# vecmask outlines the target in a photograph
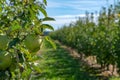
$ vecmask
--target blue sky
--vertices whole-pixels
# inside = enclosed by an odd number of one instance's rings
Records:
[[[46,8],[47,11],[49,16],[55,18],[56,20],[57,21],[48,22],[46,23],[52,24],[50,25],[54,26],[55,29],[57,29],[63,25],[66,24],[66,25],[70,23],[71,22],[72,22],[76,21],[76,17],[84,16],[86,11],[90,12],[91,14],[91,12],[96,13],[94,12],[99,12],[103,6],[106,7],[111,4],[114,4],[114,0],[108,0],[108,3],[107,0],[47,0],[48,4],[48,6]]]

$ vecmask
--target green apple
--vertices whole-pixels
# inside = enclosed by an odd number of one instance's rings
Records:
[[[25,38],[24,43],[25,45],[28,50],[33,53],[33,52],[37,52],[40,48],[41,41],[40,36],[34,34],[30,34]]]
[[[4,70],[10,66],[12,61],[12,57],[10,53],[6,51],[0,51],[0,70]]]

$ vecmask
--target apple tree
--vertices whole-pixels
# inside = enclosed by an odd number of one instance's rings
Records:
[[[46,11],[47,1],[45,0],[0,0],[0,80],[10,79],[21,80],[19,79],[28,80],[30,79],[32,74],[40,73],[40,71],[39,67],[35,64],[37,60],[38,60],[40,56],[37,55],[37,52],[40,50],[43,39],[45,39],[51,43],[52,43],[49,37],[48,36],[44,36],[43,32],[47,29],[53,30],[53,28],[51,25],[43,23],[45,21],[54,20],[54,19],[48,16]],[[43,18],[40,17],[43,16]]]

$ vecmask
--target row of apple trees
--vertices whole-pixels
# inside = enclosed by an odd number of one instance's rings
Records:
[[[42,22],[55,19],[48,17],[46,10],[47,2],[46,0],[0,0],[0,80],[30,80],[34,74],[40,74],[41,70],[40,72],[39,64],[35,62],[39,59],[40,59],[40,56],[36,55],[39,50],[42,43],[43,39],[45,39],[51,43],[50,38],[46,36],[44,36],[43,32],[47,29],[53,30],[53,27],[48,24],[45,24]],[[43,18],[41,18],[41,15],[43,15]]]
[[[64,44],[73,48],[77,50],[81,55],[81,57],[83,53],[86,56],[96,56],[97,62],[97,63],[101,64],[102,67],[106,67],[110,65],[110,64],[115,65],[117,65],[118,68],[120,68],[120,16],[119,11],[120,13],[120,9],[119,5],[113,6],[111,5],[108,9],[104,7],[103,7],[99,13],[99,15],[98,17],[97,14],[94,15],[93,13],[89,14],[90,13],[86,12],[86,16],[84,17],[79,18],[76,22],[72,23],[71,23],[68,25],[69,26],[65,25],[61,28],[51,33],[51,37],[54,39],[58,40]],[[96,15],[97,17],[96,19]]]

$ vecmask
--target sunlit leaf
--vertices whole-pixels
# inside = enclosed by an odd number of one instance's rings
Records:
[[[43,24],[42,23],[41,28],[46,29],[54,30],[54,29],[51,25],[47,24]]]
[[[49,36],[45,36],[45,40],[49,42],[52,46],[55,50],[56,49],[56,45],[55,44]]]
[[[11,31],[15,31],[21,29],[21,27],[16,20],[15,22],[13,22],[11,27],[10,28]]]
[[[43,0],[44,4],[47,5],[47,0]]]
[[[55,19],[50,17],[46,17],[40,20],[44,21],[55,21]]]
[[[47,12],[45,11],[46,10],[41,7],[39,7],[39,9],[44,16],[47,17]]]

